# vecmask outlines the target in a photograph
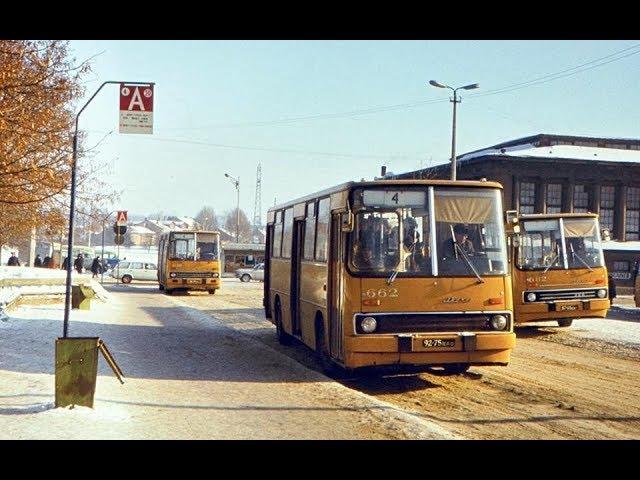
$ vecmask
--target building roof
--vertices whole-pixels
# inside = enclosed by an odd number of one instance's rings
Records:
[[[265,243],[260,244],[252,243],[240,243],[222,242],[222,250],[254,251],[265,251]]]
[[[603,250],[622,251],[636,251],[640,256],[640,241],[628,241],[624,242],[614,241],[603,241],[602,246]]]
[[[640,139],[614,138],[539,134],[505,142],[489,147],[464,154],[458,157],[458,162],[463,162],[475,158],[489,156],[527,158],[557,158],[579,160],[587,160],[611,162],[640,163]]]
[[[132,225],[128,228],[130,233],[143,234],[147,234],[147,235],[157,233],[152,230],[143,226],[137,225]]]

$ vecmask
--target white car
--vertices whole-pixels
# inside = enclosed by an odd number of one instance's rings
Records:
[[[251,280],[257,280],[264,281],[264,262],[256,265],[251,269],[239,269],[235,271],[235,275],[243,282],[248,282]]]
[[[157,265],[153,263],[134,261],[122,261],[109,271],[109,275],[114,278],[120,278],[121,282],[126,284],[131,283],[132,280],[146,280],[157,281],[158,277]]]

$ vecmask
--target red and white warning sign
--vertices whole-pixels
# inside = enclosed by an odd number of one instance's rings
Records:
[[[127,211],[119,211],[117,212],[116,221],[116,225],[121,226],[126,226],[128,218]]]
[[[153,85],[134,85],[120,84],[120,110],[119,133],[153,134]]]

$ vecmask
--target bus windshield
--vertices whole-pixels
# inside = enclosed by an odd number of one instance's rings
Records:
[[[559,219],[528,220],[522,221],[522,231],[517,259],[517,266],[524,270],[575,269],[598,267],[604,266],[603,257],[598,225],[596,218],[563,218]]]
[[[209,261],[218,260],[219,256],[218,239],[218,235],[207,233],[197,233],[196,236],[197,240],[196,255],[196,260],[203,261]]]
[[[169,256],[168,254],[170,260],[194,260],[195,256],[195,233],[171,233],[170,235]]]
[[[499,190],[432,187],[419,189],[394,190],[368,189],[356,190],[354,197],[355,223],[350,240],[350,266],[354,271],[384,274],[398,272],[421,276],[467,276],[506,275],[506,248],[501,211],[501,199]]]

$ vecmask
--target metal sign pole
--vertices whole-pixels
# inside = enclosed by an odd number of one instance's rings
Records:
[[[65,307],[63,329],[63,337],[67,339],[68,333],[68,329],[71,294],[71,272],[73,267],[72,262],[73,234],[75,203],[76,177],[77,149],[77,137],[79,117],[84,110],[106,84],[118,84],[127,83],[133,85],[154,85],[154,82],[133,82],[111,81],[105,81],[90,98],[79,111],[75,118],[75,127],[73,139],[73,148],[71,170],[71,180],[70,203],[68,239],[67,258],[67,270],[65,292]]]

